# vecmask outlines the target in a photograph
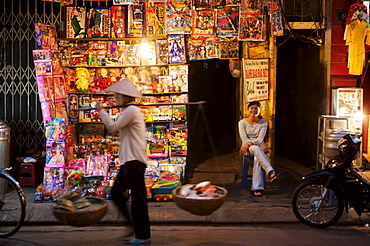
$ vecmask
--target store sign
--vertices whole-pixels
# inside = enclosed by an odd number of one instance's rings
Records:
[[[243,59],[243,74],[244,94],[245,102],[247,103],[252,101],[256,101],[268,99],[268,93],[269,87],[268,89],[269,79],[269,59]]]
[[[337,11],[337,22],[345,22],[347,18],[348,14],[348,12],[346,11]]]

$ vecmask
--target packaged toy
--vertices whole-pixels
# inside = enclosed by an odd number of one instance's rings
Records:
[[[237,37],[238,36],[239,24],[239,5],[236,5],[230,6],[227,5],[222,8],[215,10],[217,11],[216,30],[217,36],[233,37]]]
[[[158,180],[151,188],[154,193],[154,200],[158,202],[161,201],[167,201],[173,198],[172,191],[173,189],[180,186],[181,185],[180,178],[177,174],[169,172],[165,172],[160,175],[160,176]]]
[[[84,7],[80,7],[68,6],[66,9],[67,22],[66,25],[67,32],[66,34],[67,38],[85,38],[87,34],[85,29],[86,23],[86,8]]]
[[[56,32],[56,27],[52,25],[49,25],[41,23],[35,23],[34,26],[35,26],[36,44],[38,49],[58,49],[57,37]]]
[[[169,64],[175,64],[182,63],[186,63],[185,44],[185,42],[184,35],[170,35],[168,36],[169,50]]]
[[[166,39],[159,39],[161,40],[156,40],[156,61],[158,65],[164,65],[168,64],[168,40]]]
[[[110,33],[111,19],[110,12],[109,8],[97,7],[93,7],[88,10],[87,17],[87,37],[94,38],[106,38],[110,37]]]
[[[112,38],[125,38],[125,11],[126,11],[124,6],[112,6],[111,9],[112,22],[111,35]]]
[[[126,37],[143,37],[144,23],[144,19],[145,15],[144,10],[144,3],[137,3],[133,4],[127,5],[126,10]]]
[[[215,24],[216,14],[215,10],[211,9],[204,9],[200,10],[197,10],[193,11],[192,18],[192,34],[195,35],[200,34],[213,35],[214,33],[214,28]]]
[[[149,1],[146,4],[146,36],[150,38],[154,38],[165,37],[166,31],[165,21],[166,15],[166,5],[165,1],[161,2]]]
[[[108,166],[108,156],[88,156],[87,158],[87,162],[86,175],[99,176],[107,176]]]
[[[168,0],[166,3],[166,19],[167,33],[170,34],[191,34],[191,30],[192,30],[191,26],[192,6],[192,1],[190,0]]]

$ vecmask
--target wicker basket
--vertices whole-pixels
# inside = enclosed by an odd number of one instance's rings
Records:
[[[108,209],[108,205],[105,199],[96,197],[87,197],[90,203],[96,206],[97,208],[86,210],[68,211],[58,210],[54,208],[53,209],[54,216],[61,222],[72,226],[80,227],[87,226],[98,223],[105,215]]]
[[[191,213],[197,215],[201,215],[205,216],[211,214],[222,206],[225,200],[227,193],[228,193],[226,189],[218,186],[214,186],[218,189],[217,190],[216,192],[222,194],[221,196],[215,198],[209,199],[201,199],[187,198],[179,195],[178,193],[182,187],[178,187],[173,190],[173,199],[176,203],[178,207]],[[194,186],[191,184],[187,184],[189,185],[183,185],[186,186]]]

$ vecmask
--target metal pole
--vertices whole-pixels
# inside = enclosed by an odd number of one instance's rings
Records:
[[[199,101],[197,102],[179,103],[158,103],[140,104],[130,104],[132,105],[144,107],[153,106],[170,106],[187,105],[201,105],[206,103],[206,101]],[[115,105],[111,106],[103,107],[104,109],[121,108],[128,106],[129,105]],[[88,111],[96,109],[97,108],[83,108],[81,109],[74,109],[70,111]]]

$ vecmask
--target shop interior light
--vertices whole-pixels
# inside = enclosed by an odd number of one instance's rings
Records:
[[[141,57],[144,58],[148,58],[150,57],[150,53],[151,51],[149,46],[149,42],[147,38],[145,37],[144,37],[141,42]]]
[[[354,119],[355,121],[361,123],[362,125],[363,117],[363,112],[360,110],[358,110],[354,115]]]

